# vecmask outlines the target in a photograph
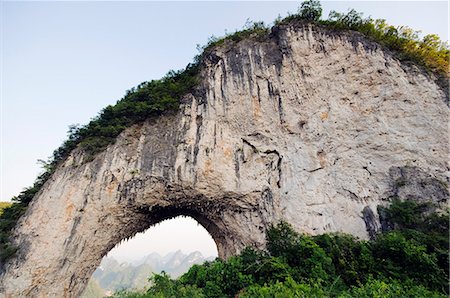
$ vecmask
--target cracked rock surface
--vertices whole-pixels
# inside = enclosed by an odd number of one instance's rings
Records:
[[[217,244],[219,256],[225,258],[237,253],[246,246],[264,247],[265,229],[280,220],[285,220],[304,233],[344,232],[368,239],[380,226],[376,207],[394,195],[404,198],[425,199],[417,196],[426,194],[436,201],[445,202],[448,196],[448,110],[445,92],[435,82],[435,78],[416,67],[403,65],[390,54],[357,33],[333,32],[311,26],[276,27],[267,41],[246,40],[215,49],[207,56],[198,91],[185,97],[178,113],[168,114],[129,128],[119,136],[116,142],[90,162],[85,162],[82,151],[75,150],[36,196],[15,230],[13,242],[20,248],[16,256],[5,265],[0,280],[0,297],[77,297],[83,290],[102,257],[121,241],[165,219],[180,215],[190,215],[207,229]]]

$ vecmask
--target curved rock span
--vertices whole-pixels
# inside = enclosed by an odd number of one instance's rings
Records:
[[[80,293],[105,254],[121,241],[165,219],[180,215],[190,215],[207,229],[217,244],[220,257],[225,258],[237,253],[246,246],[264,247],[266,227],[283,219],[304,233],[344,232],[368,239],[379,227],[376,206],[393,195],[405,198],[426,196],[437,201],[446,201],[447,192],[445,188],[448,146],[446,94],[433,77],[417,67],[403,65],[388,52],[356,33],[337,33],[309,25],[276,27],[267,41],[246,40],[217,48],[207,55],[198,92],[184,98],[179,112],[162,116],[129,128],[119,136],[116,143],[87,163],[81,150],[75,150],[39,192],[14,231],[14,241],[20,248],[16,256],[7,263],[2,276],[2,297],[75,297]]]

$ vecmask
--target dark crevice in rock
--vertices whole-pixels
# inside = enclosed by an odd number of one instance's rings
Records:
[[[318,168],[311,170],[306,170],[306,169],[304,170],[310,173],[316,172],[317,171],[323,169],[323,167],[318,167]]]
[[[239,149],[235,151],[234,158],[235,174],[238,180],[240,180],[240,164],[243,160],[243,154],[242,149]]]
[[[377,219],[374,213],[370,207],[368,206],[365,206],[362,212],[363,213],[363,217],[369,237],[372,240],[374,240],[379,230],[378,220]]]
[[[394,225],[393,224],[389,219],[388,215],[385,208],[381,206],[378,206],[377,208],[377,212],[378,212],[381,229],[381,230],[383,233],[388,232],[394,229]]]
[[[372,173],[369,171],[367,166],[363,166],[363,169],[367,171],[371,177]]]
[[[276,169],[278,172],[278,178],[276,183],[279,189],[280,187],[281,189],[282,168],[281,170],[282,157],[280,153],[276,150],[268,150],[261,152],[268,155],[270,154],[274,154],[277,156],[277,160]]]
[[[282,98],[279,94],[278,97],[278,109],[280,121],[280,124],[283,124],[285,122],[284,119],[284,114],[282,100]]]
[[[258,103],[261,104],[261,98],[260,87],[258,83],[256,84],[257,88],[257,95]]]
[[[64,242],[65,247],[68,247],[70,245],[77,230],[77,228],[81,220],[81,218],[80,216],[76,216],[73,221],[72,227],[69,236]]]
[[[264,226],[269,226],[271,220],[273,216],[274,208],[274,197],[272,192],[270,188],[266,186],[261,193],[261,197],[259,211]]]
[[[201,115],[197,115],[196,120],[196,138],[194,146],[194,158],[193,162],[195,166],[197,163],[198,154],[199,150],[199,144],[201,136],[201,131],[203,122],[203,118]]]
[[[257,153],[258,151],[256,147],[248,141],[246,139],[242,138],[243,143],[251,147],[252,148],[254,153]]]
[[[355,200],[359,201],[360,199],[355,193],[347,189],[343,188],[343,190],[344,190],[350,194],[350,198],[353,200]]]

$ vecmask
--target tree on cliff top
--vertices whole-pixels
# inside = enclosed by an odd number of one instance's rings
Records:
[[[302,2],[301,6],[299,9],[299,14],[301,18],[312,21],[318,21],[320,18],[322,14],[322,8],[319,0],[308,0],[303,2]]]

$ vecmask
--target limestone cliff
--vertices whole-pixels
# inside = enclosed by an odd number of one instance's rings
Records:
[[[380,227],[376,207],[391,196],[429,198],[442,202],[447,199],[448,143],[446,94],[431,75],[416,67],[403,65],[380,46],[355,33],[333,32],[310,25],[288,25],[275,28],[269,39],[262,41],[249,40],[226,44],[213,50],[206,56],[201,74],[202,80],[196,92],[185,97],[178,113],[168,114],[128,129],[120,135],[116,142],[92,161],[85,163],[82,151],[76,149],[58,169],[35,198],[14,232],[14,241],[21,249],[6,265],[1,280],[1,297],[77,297],[104,255],[119,242],[167,218],[182,214],[192,216],[208,230],[216,242],[220,256],[225,258],[238,252],[246,246],[264,246],[264,231],[272,223],[285,219],[298,230],[307,233],[344,232],[367,238]]]

